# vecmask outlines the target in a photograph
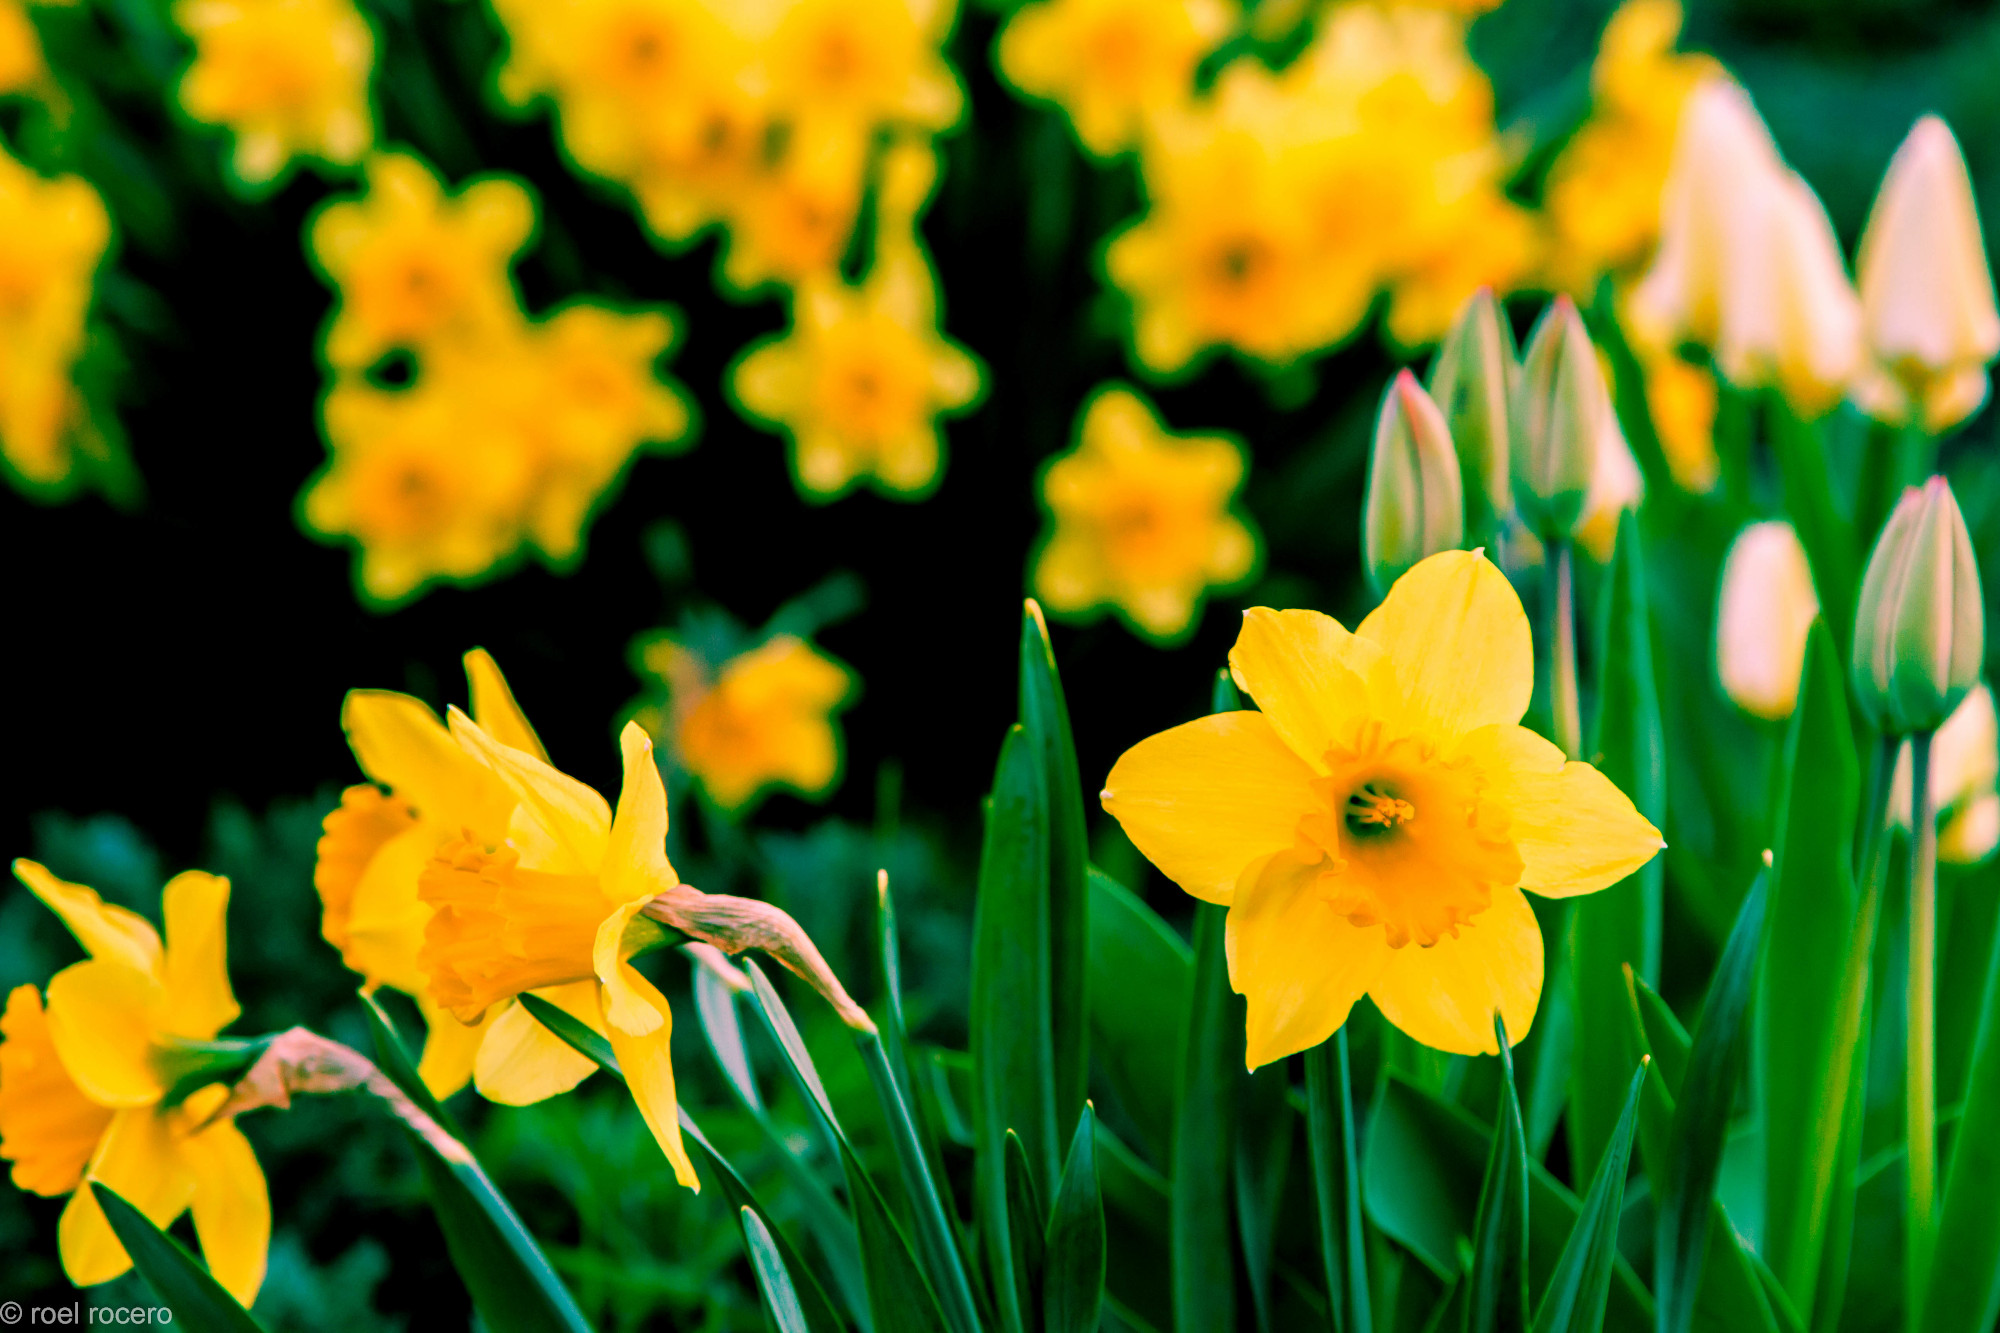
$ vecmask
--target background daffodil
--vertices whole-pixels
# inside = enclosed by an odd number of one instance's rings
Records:
[[[1496,1051],[1492,1014],[1501,1013],[1510,1041],[1519,1042],[1535,1016],[1543,981],[1543,938],[1522,890],[1560,898],[1604,889],[1629,875],[1663,847],[1659,833],[1609,780],[1519,725],[1533,689],[1533,658],[1527,617],[1506,578],[1479,553],[1442,552],[1413,567],[1352,633],[1317,611],[1251,609],[1230,658],[1232,675],[1263,711],[1216,714],[1154,736],[1127,751],[1112,770],[1101,798],[1140,850],[1192,896],[1227,905],[1231,986],[1248,997],[1247,1062],[1251,1069],[1326,1040],[1365,994],[1395,1026],[1431,1047],[1464,1054]]]

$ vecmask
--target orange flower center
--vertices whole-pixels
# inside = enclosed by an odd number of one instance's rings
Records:
[[[419,897],[434,907],[418,962],[436,999],[463,1022],[475,1022],[491,1005],[528,991],[595,977],[593,953],[598,925],[609,912],[593,877],[522,870],[512,848],[488,849],[467,838],[444,845],[419,878]]]

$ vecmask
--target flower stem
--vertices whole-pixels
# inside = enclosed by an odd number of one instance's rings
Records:
[[[1573,589],[1573,542],[1565,539],[1554,544],[1551,554],[1554,578],[1547,601],[1550,619],[1552,739],[1568,758],[1580,759],[1582,748]]]
[[[1911,736],[1911,840],[1909,884],[1909,963],[1907,1017],[1906,1130],[1907,1149],[1906,1310],[1910,1329],[1918,1327],[1935,1241],[1936,1116],[1935,1085],[1936,888],[1936,826],[1928,773],[1933,732],[1921,731]]]

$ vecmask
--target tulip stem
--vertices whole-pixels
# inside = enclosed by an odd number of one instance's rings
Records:
[[[1573,588],[1573,543],[1566,538],[1553,544],[1551,555],[1554,576],[1547,607],[1550,620],[1552,739],[1570,760],[1580,758],[1582,749]]]
[[[1919,731],[1911,736],[1911,843],[1909,867],[1909,907],[1906,1108],[1907,1169],[1906,1310],[1910,1329],[1919,1326],[1935,1240],[1936,1115],[1934,1030],[1936,969],[1936,827],[1929,773],[1933,731]]]

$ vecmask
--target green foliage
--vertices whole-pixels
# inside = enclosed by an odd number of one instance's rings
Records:
[[[174,1321],[201,1333],[262,1333],[262,1326],[176,1241],[160,1230],[140,1211],[110,1189],[100,1184],[91,1187],[114,1233],[157,1296],[173,1311]]]

